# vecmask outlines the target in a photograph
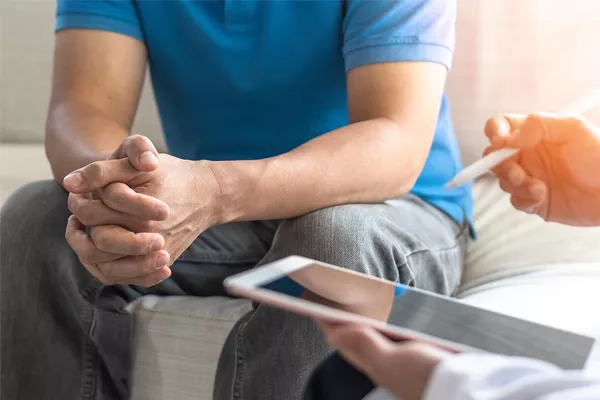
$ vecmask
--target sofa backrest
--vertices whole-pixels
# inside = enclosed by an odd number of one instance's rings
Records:
[[[19,143],[42,142],[51,85],[52,59],[54,40],[54,20],[56,0],[28,0],[10,1],[1,0],[0,8],[0,142]],[[134,132],[149,136],[161,145],[163,141],[160,124],[150,85],[147,83],[142,96],[134,127]]]
[[[555,111],[593,87],[600,86],[600,2],[587,0],[458,0],[457,49],[454,67],[449,77],[448,90],[452,104],[454,121],[465,161],[469,162],[478,157],[485,143],[481,128],[488,117],[501,112]],[[0,1],[0,142],[42,142],[50,85],[55,1],[37,1]],[[162,143],[162,136],[150,85],[146,84],[133,132],[146,135]],[[600,124],[600,108],[589,115]]]

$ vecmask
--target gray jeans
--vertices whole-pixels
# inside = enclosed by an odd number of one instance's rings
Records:
[[[28,185],[13,195],[0,213],[1,314],[1,400],[122,400],[129,397],[132,319],[124,308],[129,302],[144,294],[209,296],[224,295],[222,282],[225,277],[289,255],[301,255],[372,275],[449,295],[459,284],[467,240],[467,228],[455,223],[443,213],[412,195],[382,204],[338,206],[317,211],[290,220],[235,223],[215,227],[202,234],[174,265],[172,278],[160,285],[147,289],[119,286],[103,286],[88,274],[64,239],[68,211],[66,193],[55,182],[47,181]],[[220,359],[215,385],[215,400],[299,400],[310,373],[330,351],[315,323],[306,318],[260,305],[236,324],[228,338]]]

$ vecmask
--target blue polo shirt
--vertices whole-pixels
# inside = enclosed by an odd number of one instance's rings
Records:
[[[166,140],[171,154],[184,159],[235,160],[266,158],[286,152],[318,136],[348,124],[346,71],[372,63],[424,61],[438,63],[450,68],[454,48],[455,0],[299,0],[223,0],[201,1],[163,0],[58,0],[56,29],[80,28],[112,31],[138,39],[147,47],[152,82]],[[430,156],[412,192],[441,209],[459,222],[471,217],[471,199],[468,187],[444,191],[443,187],[461,167],[447,99],[444,95]]]

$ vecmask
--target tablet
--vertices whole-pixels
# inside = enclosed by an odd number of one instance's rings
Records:
[[[594,343],[594,338],[565,331],[479,308],[451,298],[365,275],[302,257],[292,256],[228,278],[223,283],[229,293],[293,312],[331,322],[366,324],[378,330],[393,340],[416,340],[426,342],[453,352],[486,352],[534,358],[550,362],[564,369],[583,369]]]

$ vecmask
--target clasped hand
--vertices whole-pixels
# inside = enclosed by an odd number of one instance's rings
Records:
[[[94,277],[105,284],[129,284],[149,287],[157,284],[171,276],[170,267],[174,262],[202,231],[217,223],[216,205],[218,204],[219,186],[207,162],[182,160],[165,154],[159,154],[150,140],[141,136],[131,136],[105,161],[95,162],[71,173],[64,180],[64,188],[70,192],[68,203],[69,209],[73,215],[69,218],[66,233],[67,242],[77,254],[81,262]]]

